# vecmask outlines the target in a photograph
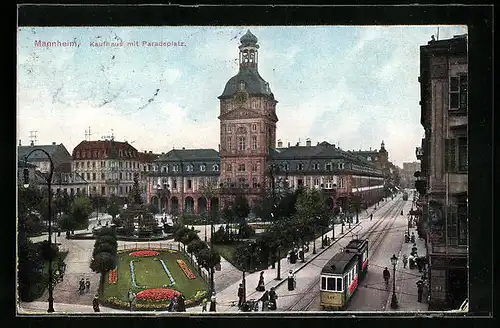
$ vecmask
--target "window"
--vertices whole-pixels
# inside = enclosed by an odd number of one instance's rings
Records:
[[[327,281],[327,277],[321,277],[321,289],[324,290],[326,289]]]
[[[92,173],[92,180],[94,180],[95,182],[96,178],[96,173]]]
[[[327,290],[335,291],[336,289],[336,278],[334,277],[328,277],[327,280]]]
[[[319,170],[319,163],[313,163],[312,167],[313,167],[314,170]]]
[[[297,164],[296,168],[297,166],[297,170],[302,171],[303,169],[303,165],[304,164],[301,163]]]
[[[176,163],[174,166],[173,164],[173,170],[172,168],[173,172],[178,172],[179,167]]]
[[[85,158],[86,156],[86,152],[84,151],[82,151],[82,158]]]
[[[460,110],[467,111],[468,106],[467,105],[468,82],[468,78],[467,74],[461,74],[457,76],[451,76],[449,83],[449,92],[450,96],[449,103],[449,110]]]
[[[342,282],[342,278],[337,278],[337,282],[336,280],[337,286],[337,291],[342,291],[343,289]]]
[[[367,158],[367,161],[371,161],[371,157],[369,155]]]
[[[315,187],[319,186],[320,182],[320,180],[316,178],[313,182],[314,186],[317,186]]]
[[[193,180],[189,179],[187,181],[187,189],[192,189],[192,181]]]
[[[457,138],[449,138],[445,139],[445,172],[449,172],[460,173],[468,171],[468,152],[467,137],[459,137]]]
[[[226,171],[230,172],[231,170],[232,172],[232,167],[231,163],[227,163],[226,166]]]
[[[302,187],[303,185],[303,180],[302,179],[298,179],[297,181],[298,187]]]
[[[326,163],[325,167],[326,171],[331,171],[332,169],[332,163],[328,162],[330,163]]]
[[[258,188],[258,181],[256,177],[254,177],[253,176],[252,181],[253,188]]]
[[[215,164],[214,164],[212,168],[214,172],[215,171],[219,171],[219,165]]]
[[[252,124],[252,128],[251,126],[252,131],[256,131],[257,129],[257,125],[256,124]],[[252,104],[254,104],[253,102]]]
[[[458,204],[454,204],[449,206],[448,211],[448,217],[447,221],[448,229],[448,245],[453,246],[467,246],[467,235],[468,231],[467,224],[467,203],[460,203]]]
[[[119,194],[123,194],[123,188],[121,185],[119,188]]]
[[[246,148],[246,137],[242,136],[241,135],[238,139],[238,148],[240,151],[244,151]]]
[[[289,165],[290,164],[286,163],[284,165],[283,163],[283,168],[285,171],[289,171]]]
[[[246,169],[245,164],[239,164],[238,167],[238,171],[241,172],[245,171]]]
[[[194,166],[190,164],[188,166],[187,164],[186,171],[189,172],[193,171],[193,168]]]
[[[90,168],[90,161],[87,161],[87,168]]]
[[[174,179],[172,181],[172,189],[177,189],[177,181],[178,180]]]
[[[257,170],[257,165],[258,164],[254,163],[252,165],[252,172],[256,172]]]
[[[228,151],[231,151],[232,149],[232,141],[231,137],[227,137],[226,142],[226,147]]]
[[[103,195],[107,194],[106,193],[104,185],[102,188],[101,186],[101,194]]]
[[[257,149],[257,136],[252,136],[252,149],[255,150]]]
[[[207,165],[204,164],[200,165],[200,170],[201,172],[205,172],[206,170],[206,166]]]
[[[105,180],[105,173],[101,173],[101,180]]]
[[[78,152],[77,151],[75,155],[78,160],[80,157],[80,153]]]
[[[123,179],[123,175],[121,171],[119,174],[119,179],[122,180]]]
[[[231,133],[232,132],[231,125],[227,124],[229,125],[226,125],[226,132]]]
[[[244,90],[245,88],[245,82],[244,81],[240,81],[239,88],[239,90]]]
[[[79,167],[79,162],[76,162],[75,165],[75,169],[78,169]]]
[[[90,181],[90,173],[86,173],[87,182],[88,181]]]

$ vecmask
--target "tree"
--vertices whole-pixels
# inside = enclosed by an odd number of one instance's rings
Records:
[[[245,222],[245,218],[249,215],[250,211],[250,206],[249,206],[247,198],[242,195],[237,195],[235,198],[234,202],[232,205],[232,211],[238,222],[239,222],[240,226],[244,224]]]
[[[184,246],[184,250],[187,245],[189,245],[192,241],[196,240],[199,240],[198,234],[194,231],[192,230],[188,230],[190,231],[185,234],[184,234],[181,240]]]
[[[78,224],[77,223],[69,214],[64,213],[64,214],[60,216],[58,223],[59,227],[62,231],[72,231],[78,228]]]
[[[262,262],[262,254],[261,250],[256,242],[247,241],[238,245],[235,251],[235,261],[240,268],[244,268],[245,271],[251,271],[252,268],[259,266]]]
[[[329,216],[327,214],[327,209],[323,195],[320,190],[314,189],[310,190],[308,189],[300,192],[297,199],[296,205],[295,224],[299,232],[299,234],[305,241],[309,242],[315,239],[315,235],[317,227],[323,228],[328,225]],[[314,245],[314,251],[315,249],[315,243]]]
[[[120,210],[121,210],[120,206],[114,201],[111,201],[108,206],[107,209],[107,213],[112,216],[112,219],[115,220],[116,216],[120,214]]]
[[[88,226],[89,217],[92,211],[92,206],[90,201],[87,196],[77,196],[73,201],[71,208],[71,216],[80,227],[84,226]]]
[[[40,283],[43,278],[42,272],[43,268],[43,261],[40,250],[27,236],[23,224],[20,219],[18,222],[18,263],[17,270],[20,301],[33,301],[35,297],[33,294],[34,286]]]
[[[361,199],[359,195],[356,195],[352,193],[349,196],[349,203],[348,201],[349,212],[357,214],[356,215],[356,222],[359,222],[359,218],[358,216],[361,209]]]
[[[116,266],[116,255],[106,252],[100,252],[93,257],[91,261],[90,266],[91,270],[97,273],[101,273],[100,290],[102,291],[104,286],[105,276],[109,271],[113,270]]]
[[[198,256],[199,252],[203,250],[208,248],[208,247],[206,243],[199,239],[194,239],[189,243],[187,247],[187,252],[192,255],[191,256],[195,255],[198,260]]]
[[[149,211],[153,214],[157,214],[159,213],[159,209],[158,208],[155,204],[151,203],[148,206]]]
[[[211,279],[211,289],[213,292],[214,288],[214,275],[215,267],[220,264],[221,258],[219,253],[212,249],[207,248],[200,251],[199,252],[197,258],[200,265],[209,271]]]

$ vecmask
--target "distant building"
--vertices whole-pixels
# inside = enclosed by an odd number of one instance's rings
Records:
[[[81,175],[89,184],[89,193],[92,195],[98,195],[106,197],[112,195],[125,198],[132,188],[135,174],[140,174],[141,168],[144,169],[144,159],[134,147],[127,142],[121,142],[112,140],[84,141],[80,142],[73,150],[73,170]]]
[[[425,137],[422,141],[421,149],[417,148],[416,155],[421,161],[422,176],[417,184],[422,206],[422,219],[418,226],[426,237],[430,267],[429,273],[430,281],[430,297],[429,310],[445,310],[457,308],[468,296],[468,227],[468,142],[467,137],[468,115],[468,71],[467,40],[466,34],[445,40],[431,41],[426,45],[420,47],[420,74],[419,81],[421,85],[421,123],[425,130]]]
[[[54,168],[53,167],[54,172],[70,172],[72,159],[71,155],[62,143],[57,145],[55,141],[50,145],[36,145],[32,142],[27,146],[22,146],[19,140],[18,151],[18,161],[24,161],[26,156],[34,149],[42,149],[49,154],[53,162]],[[40,172],[45,173],[49,172],[50,161],[46,154],[41,151],[35,151],[27,157],[27,162],[36,166]]]
[[[405,188],[408,188],[413,189],[416,180],[414,176],[415,172],[420,171],[420,163],[418,162],[406,162],[408,163],[403,163],[403,167],[401,171],[400,170],[401,180],[401,186]]]

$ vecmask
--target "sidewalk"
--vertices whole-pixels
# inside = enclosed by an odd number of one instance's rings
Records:
[[[424,291],[421,304],[417,300],[417,281],[421,279],[423,272],[421,274],[416,267],[410,270],[408,264],[406,268],[403,268],[403,263],[402,258],[404,254],[409,255],[413,246],[412,242],[406,243],[403,242],[400,253],[398,255],[399,260],[396,266],[396,294],[399,306],[399,308],[394,310],[390,308],[390,302],[392,295],[392,291],[391,293],[386,307],[386,311],[413,312],[428,311],[428,306],[426,293]],[[425,239],[418,239],[416,228],[410,228],[410,237],[412,232],[415,234],[416,238],[415,242],[418,250],[417,253],[419,257],[426,256],[426,250]]]
[[[312,259],[320,256],[325,251],[330,247],[321,248],[321,243],[322,235],[316,239],[316,246],[317,254],[312,254],[312,242],[309,251],[305,256],[305,263],[298,261],[294,264],[289,264],[285,256],[280,262],[280,274],[281,280],[276,280],[278,264],[275,269],[268,268],[267,270],[263,270],[266,291],[273,287],[278,287],[285,284],[287,280],[288,271],[291,269],[295,272],[307,266]],[[240,279],[223,290],[216,289],[217,312],[240,312],[237,306],[238,299],[237,296],[237,291],[242,278],[242,275],[240,271]],[[246,274],[246,299],[259,299],[264,292],[257,292],[255,289],[258,283],[260,271],[250,274]],[[369,219],[370,214],[384,209],[391,200],[390,198],[381,202],[376,211],[373,206],[366,211],[359,213],[359,224]],[[358,224],[352,223],[349,230],[347,223],[344,227],[344,234],[341,234],[341,224],[335,224],[335,239],[345,236],[352,236],[347,231],[354,230]],[[187,312],[200,312],[202,307],[187,308]],[[327,236],[331,238],[332,232],[330,229],[322,236]]]
[[[18,314],[25,314],[29,315],[38,314],[47,314],[48,302],[36,301],[32,302],[22,302],[18,305],[17,310]],[[95,313],[92,306],[90,305],[67,304],[63,303],[54,303],[54,314],[58,314],[81,313]],[[118,310],[104,307],[100,305],[100,313],[112,312],[113,313],[128,313],[128,311]]]

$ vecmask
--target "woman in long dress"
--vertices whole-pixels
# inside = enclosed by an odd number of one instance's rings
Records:
[[[260,274],[258,285],[256,288],[256,291],[265,291],[264,275],[264,274],[263,270]]]

